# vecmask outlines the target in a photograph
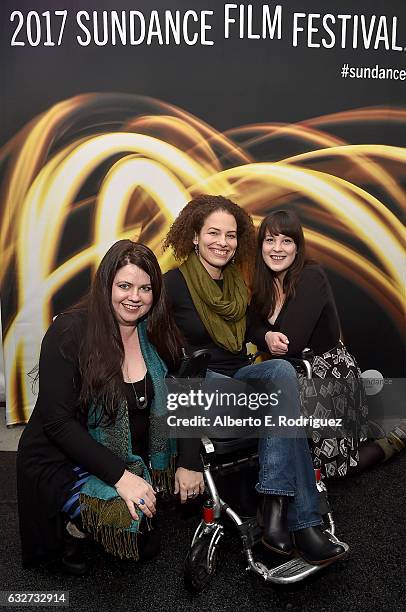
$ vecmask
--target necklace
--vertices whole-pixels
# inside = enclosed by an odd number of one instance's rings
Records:
[[[146,371],[143,381],[144,379],[144,391],[143,395],[138,396],[138,395],[134,386],[134,384],[130,379],[128,371],[128,367],[126,364],[126,375],[128,383],[130,383],[135,397],[137,408],[142,410],[146,408],[148,402],[147,393],[147,373]],[[138,381],[136,382],[140,382],[142,381]]]

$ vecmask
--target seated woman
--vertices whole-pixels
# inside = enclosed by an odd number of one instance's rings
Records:
[[[156,513],[156,498],[153,486],[171,488],[175,481],[175,489],[185,501],[188,490],[203,490],[201,473],[190,469],[187,454],[180,449],[175,473],[175,446],[162,433],[165,399],[162,383],[168,367],[175,367],[181,356],[179,333],[167,308],[161,272],[155,256],[147,246],[122,239],[111,247],[100,263],[88,298],[78,306],[56,317],[42,341],[39,365],[39,393],[34,410],[20,440],[17,459],[17,489],[23,564],[29,566],[54,557],[62,552],[62,565],[70,573],[83,574],[87,568],[79,544],[83,527],[109,552],[124,558],[150,557],[157,552],[159,541],[149,522]]]
[[[310,348],[314,355],[311,359],[313,377],[328,380],[341,381],[340,385],[334,385],[327,394],[320,392],[320,384],[310,385],[302,378],[302,410],[306,416],[343,419],[343,430],[339,430],[336,437],[323,437],[318,429],[313,430],[312,450],[314,457],[314,464],[320,468],[325,476],[343,476],[359,462],[359,442],[366,434],[367,407],[363,385],[359,383],[360,371],[354,359],[340,339],[340,326],[334,299],[330,285],[321,267],[305,259],[305,244],[303,232],[299,219],[292,211],[274,211],[262,220],[258,235],[257,255],[249,320],[249,335],[258,348],[275,356],[300,356],[303,349]]]
[[[205,348],[211,353],[210,378],[215,373],[245,381],[250,380],[277,381],[289,417],[299,415],[300,404],[296,372],[288,362],[281,360],[268,361],[254,366],[248,365],[245,342],[246,313],[248,301],[248,292],[238,267],[249,260],[254,250],[254,229],[250,216],[232,201],[221,196],[202,195],[192,200],[182,211],[171,227],[163,247],[172,247],[175,257],[183,262],[180,268],[169,271],[163,277],[176,322],[186,338],[190,349]],[[259,482],[256,487],[262,498],[259,519],[263,526],[263,542],[269,549],[288,556],[293,550],[290,532],[294,532],[294,545],[299,552],[309,563],[322,564],[331,562],[345,555],[344,547],[332,543],[319,527],[322,522],[311,457],[306,438],[298,436],[287,438],[268,435],[259,440]],[[195,453],[199,453],[198,440],[194,440]]]

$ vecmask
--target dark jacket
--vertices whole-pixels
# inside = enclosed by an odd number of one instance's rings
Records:
[[[60,314],[47,331],[42,342],[39,365],[39,394],[30,419],[20,439],[17,458],[17,490],[23,565],[27,566],[53,556],[61,547],[62,523],[60,511],[63,496],[75,479],[73,467],[78,465],[113,486],[124,472],[125,464],[109,450],[94,440],[89,434],[85,425],[80,422],[75,414],[79,392],[80,379],[77,360],[81,341],[85,333],[86,321],[82,314]]]

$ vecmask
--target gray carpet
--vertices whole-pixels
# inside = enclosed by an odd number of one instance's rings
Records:
[[[275,588],[246,571],[238,539],[228,532],[223,540],[222,553],[218,571],[206,591],[197,596],[189,593],[184,587],[182,566],[197,520],[197,516],[181,516],[179,512],[167,512],[161,516],[161,523],[164,528],[162,554],[153,561],[142,564],[120,561],[102,554],[92,546],[87,551],[92,565],[90,574],[84,578],[66,577],[56,566],[50,570],[22,570],[20,559],[15,481],[15,452],[1,452],[0,485],[2,493],[1,512],[2,536],[0,546],[1,573],[0,580],[2,590],[67,590],[70,594],[70,608],[81,611],[134,610],[140,611],[183,610],[233,611],[237,610],[345,612],[374,610],[397,611],[406,609],[405,562],[406,533],[405,522],[406,495],[405,488],[406,454],[364,475],[333,483],[329,485],[330,500],[334,507],[339,536],[351,545],[351,554],[348,560],[325,569],[309,580],[288,588]]]

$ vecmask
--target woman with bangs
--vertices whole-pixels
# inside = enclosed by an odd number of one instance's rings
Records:
[[[300,377],[302,413],[307,417],[336,419],[341,420],[342,426],[334,430],[312,429],[312,449],[315,465],[321,468],[323,474],[328,477],[344,476],[359,463],[360,442],[365,434],[368,413],[363,386],[360,382],[360,371],[354,358],[348,351],[341,340],[340,325],[332,290],[323,269],[316,263],[306,259],[303,230],[297,215],[288,209],[273,212],[263,219],[258,233],[257,252],[249,326],[249,335],[259,350],[267,352],[276,357],[299,357],[305,348],[311,349],[312,382]]]

